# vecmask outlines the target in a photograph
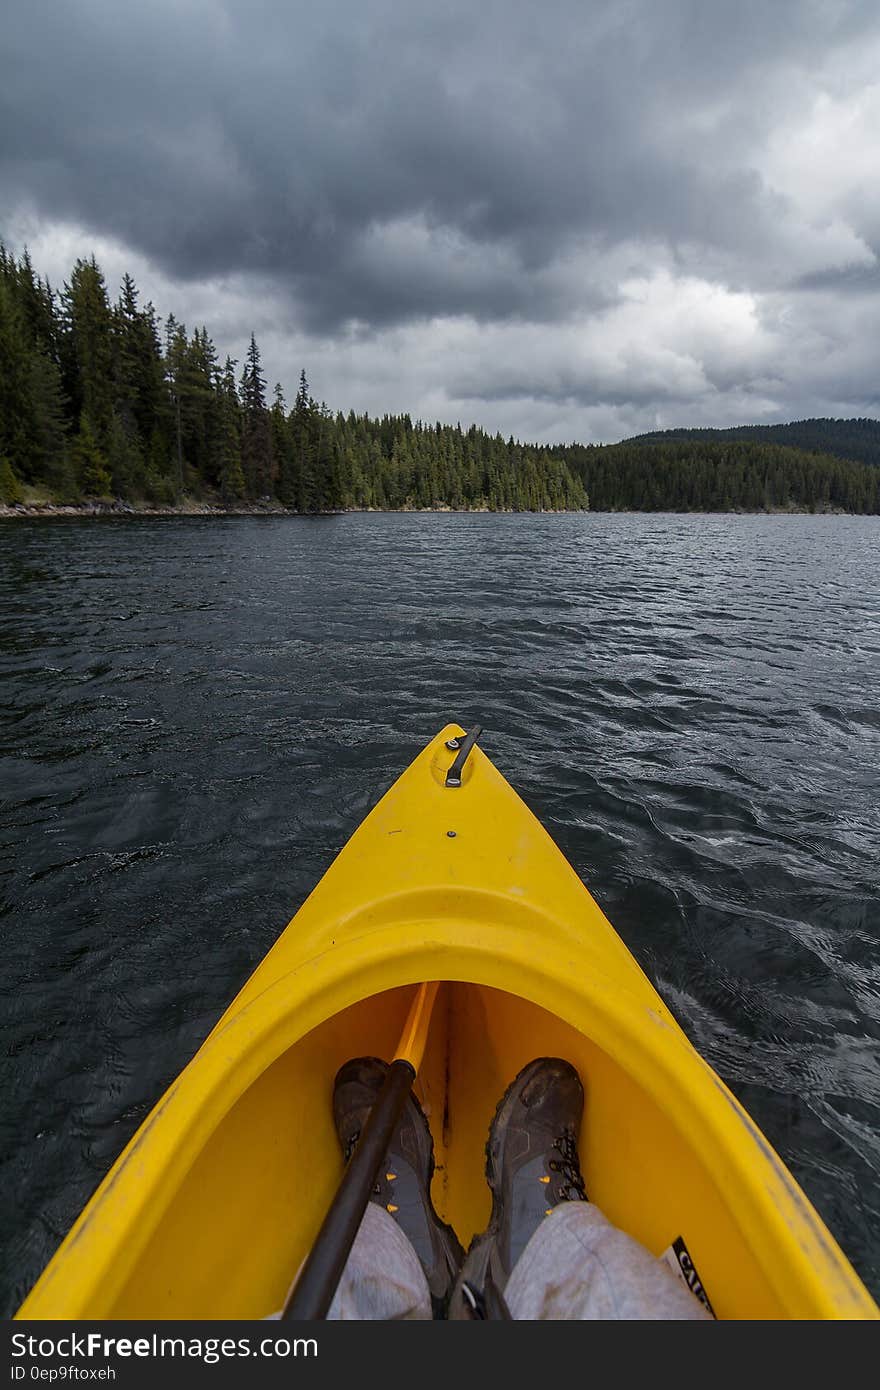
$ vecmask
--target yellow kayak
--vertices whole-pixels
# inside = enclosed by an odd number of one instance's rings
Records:
[[[718,1318],[878,1318],[880,1312],[806,1197],[744,1109],[693,1047],[555,844],[479,747],[459,747],[464,731],[451,724],[433,739],[365,820],[189,1063],[129,1143],[18,1312],[18,1318],[63,1319],[261,1318],[279,1308],[333,1198],[343,1167],[330,1106],[334,1072],[353,1055],[392,1056],[419,982],[441,981],[416,1090],[429,1117],[435,1143],[434,1203],[464,1245],[487,1224],[491,1201],[484,1175],[484,1145],[497,1100],[522,1066],[541,1054],[567,1058],[579,1069],[587,1095],[580,1151],[588,1193],[610,1219],[658,1256],[674,1250],[692,1285],[699,1283]]]

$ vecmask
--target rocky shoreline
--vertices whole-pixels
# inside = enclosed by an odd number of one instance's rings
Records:
[[[231,507],[206,502],[190,501],[175,505],[141,503],[135,504],[121,501],[107,502],[96,501],[76,504],[36,503],[0,504],[0,518],[99,517],[215,516],[297,515],[277,503],[247,504]]]
[[[0,503],[0,519],[105,518],[207,517],[289,517],[323,515],[333,516],[390,511],[405,513],[433,513],[488,514],[488,506],[458,509],[448,507],[379,509],[349,508],[319,513],[300,513],[275,502],[244,504],[232,507],[193,500],[176,506],[144,503],[134,504],[120,501],[76,504],[26,503],[8,504]],[[825,506],[811,511],[805,507],[765,508],[752,511],[738,509],[722,512],[679,512],[678,515],[810,515],[839,516],[856,514]],[[587,514],[582,510],[575,513],[548,511],[533,514],[543,515]],[[513,509],[501,509],[512,515]]]
[[[97,501],[83,504],[30,503],[0,504],[0,519],[17,518],[32,519],[62,517],[99,517],[112,518],[129,517],[146,518],[172,516],[196,517],[255,516],[343,515],[386,510],[405,512],[451,513],[457,510],[463,513],[489,513],[487,506],[457,509],[450,507],[417,508],[409,507],[392,509],[362,508],[335,509],[321,513],[301,513],[275,502],[261,502],[228,506],[208,502],[190,501],[175,505]],[[548,512],[540,514],[561,514]]]

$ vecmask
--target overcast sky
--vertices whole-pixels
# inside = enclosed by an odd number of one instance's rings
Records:
[[[6,10],[0,44],[0,236],[17,250],[28,243],[37,269],[60,288],[76,256],[96,252],[114,297],[126,269],[159,311],[208,328],[219,349],[241,359],[253,328],[271,384],[279,378],[292,398],[301,365],[330,407],[479,424],[530,440],[614,440],[645,429],[880,413],[880,7],[871,0],[323,0],[28,0]]]

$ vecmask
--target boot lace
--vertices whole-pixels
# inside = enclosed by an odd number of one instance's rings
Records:
[[[348,1163],[358,1143],[361,1134],[361,1130],[357,1128],[350,1136],[345,1145],[343,1157],[344,1164]],[[382,1186],[380,1182],[377,1182],[372,1189],[374,1195],[381,1196],[382,1192]]]
[[[585,1185],[580,1169],[576,1140],[573,1131],[567,1129],[554,1140],[553,1147],[560,1155],[560,1159],[551,1159],[548,1166],[552,1171],[561,1174],[564,1180],[559,1189],[559,1200],[587,1200]]]

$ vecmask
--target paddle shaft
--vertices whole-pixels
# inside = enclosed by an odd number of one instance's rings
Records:
[[[320,1320],[326,1317],[390,1142],[416,1075],[415,1069],[409,1060],[397,1059],[391,1063],[383,1085],[312,1249],[302,1268],[289,1300],[282,1313],[283,1320]]]

